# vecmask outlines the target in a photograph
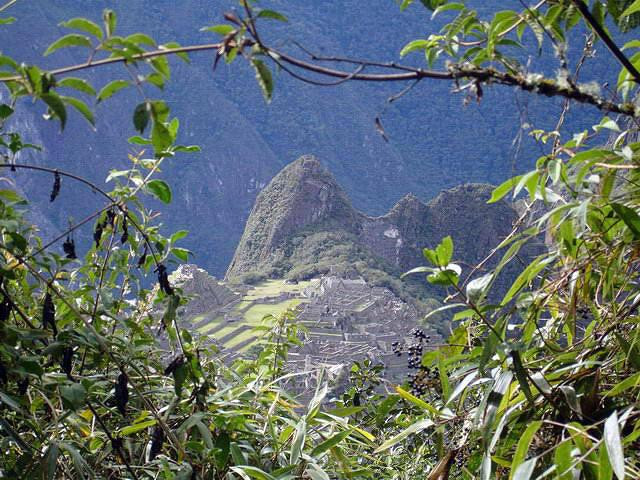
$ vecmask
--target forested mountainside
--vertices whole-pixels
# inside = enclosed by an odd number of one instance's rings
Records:
[[[194,54],[189,67],[172,58],[173,77],[165,92],[147,91],[148,96],[163,95],[181,122],[181,142],[201,145],[203,153],[179,157],[164,166],[163,175],[171,181],[175,199],[163,215],[166,231],[191,230],[183,245],[196,253],[195,261],[214,274],[222,275],[233,254],[257,194],[284,165],[310,151],[329,167],[358,209],[369,215],[382,215],[409,191],[422,199],[432,198],[439,190],[466,182],[496,183],[532,165],[537,150],[519,154],[518,132],[524,133],[524,146],[529,145],[526,132],[518,130],[523,121],[536,128],[550,128],[560,109],[560,102],[494,87],[485,89],[483,101],[463,106],[464,94],[451,95],[452,84],[442,83],[416,87],[410,94],[389,106],[385,98],[403,89],[403,85],[344,85],[328,89],[317,88],[278,74],[275,96],[270,107],[265,106],[251,69],[242,62],[219,66],[214,73],[210,54]],[[236,6],[230,1],[184,0],[177,9],[175,2],[142,0],[90,2],[75,0],[53,0],[45,2],[20,2],[11,10],[17,21],[0,32],[4,52],[27,62],[56,66],[87,60],[72,49],[63,49],[44,59],[41,53],[66,30],[55,26],[68,18],[87,15],[97,20],[103,7],[114,8],[118,14],[118,28],[121,33],[148,32],[160,42],[176,40],[183,44],[214,41],[212,34],[198,31],[200,27],[222,22],[222,13]],[[263,2],[264,7],[278,9],[290,19],[289,24],[263,24],[264,35],[274,43],[304,56],[290,41],[297,40],[316,52],[395,61],[403,44],[434,28],[425,9],[416,8],[402,14],[392,0],[312,2],[287,2],[275,0]],[[43,145],[46,155],[34,154],[28,161],[51,164],[101,183],[110,169],[123,168],[132,149],[125,139],[135,133],[131,122],[123,122],[120,112],[134,109],[135,93],[125,91],[97,107],[97,132],[93,132],[77,115],[72,115],[63,138],[58,125],[33,120],[42,113],[41,105],[21,110],[17,121],[26,140]],[[40,209],[52,232],[67,225],[70,216],[81,218],[85,205],[97,203],[91,194],[63,189],[55,208],[48,205],[49,178],[17,173],[18,185]],[[604,55],[585,65],[582,77],[614,80],[609,57]],[[567,127],[574,131],[595,121],[593,110],[575,105],[570,112]],[[83,74],[101,88],[108,78],[126,78],[121,69],[104,68]],[[532,58],[529,69],[554,75],[559,63],[556,58]],[[376,131],[373,119],[380,113],[389,143]],[[569,56],[578,56],[583,45],[569,45]],[[518,2],[507,1],[504,6],[520,8]],[[420,64],[418,55],[404,60]],[[482,2],[476,2],[477,8],[489,8]]]
[[[303,156],[286,167],[260,192],[226,276],[228,281],[254,282],[270,278],[285,278],[303,280],[323,274],[331,274],[349,277],[362,275],[372,285],[383,285],[424,298],[434,294],[421,277],[417,283],[423,288],[417,291],[411,288],[416,284],[402,285],[397,278],[404,272],[424,264],[423,247],[435,247],[443,237],[450,234],[456,247],[455,259],[463,265],[476,265],[507,236],[519,215],[513,205],[504,201],[487,206],[493,188],[486,184],[467,184],[444,191],[428,203],[423,203],[414,195],[408,194],[383,216],[371,217],[354,208],[347,194],[328,170],[314,156]],[[520,252],[524,257],[531,256],[535,248],[533,244]],[[502,275],[507,282],[513,279],[515,270]],[[484,266],[491,269],[493,263]]]

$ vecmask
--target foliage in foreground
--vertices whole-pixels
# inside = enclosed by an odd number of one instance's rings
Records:
[[[446,346],[423,354],[413,346],[411,362],[416,371],[408,386],[381,396],[377,368],[364,362],[351,368],[351,386],[332,409],[321,407],[329,389],[321,377],[311,402],[301,407],[282,387],[297,375],[283,371],[287,349],[300,335],[289,313],[272,321],[265,346],[255,359],[237,362],[231,369],[179,327],[176,310],[185,299],[166,279],[170,256],[185,260],[189,253],[177,245],[184,231],[164,239],[141,198],[147,194],[169,203],[171,187],[153,177],[167,158],[196,148],[177,145],[179,126],[164,102],[146,97],[145,88],[162,85],[170,75],[165,53],[184,54],[187,50],[172,44],[159,47],[147,35],[116,36],[116,14],[106,10],[103,27],[85,19],[71,19],[65,26],[81,31],[64,36],[49,48],[86,47],[95,55],[123,63],[132,80],[114,80],[97,92],[84,79],[67,76],[76,67],[52,73],[2,57],[2,79],[13,100],[0,106],[4,171],[21,168],[52,176],[51,202],[72,182],[85,183],[105,197],[104,205],[59,237],[44,244],[25,217],[29,206],[13,189],[0,190],[0,295],[0,473],[6,478],[204,478],[208,479],[369,478],[498,478],[619,479],[640,477],[640,422],[638,406],[640,375],[638,270],[640,230],[639,143],[632,141],[635,107],[603,102],[565,77],[566,86],[534,80],[519,87],[589,103],[629,116],[631,121],[606,118],[594,128],[562,141],[559,133],[568,103],[554,132],[533,132],[545,151],[533,171],[505,182],[494,191],[493,202],[509,194],[529,194],[528,213],[492,255],[503,255],[496,269],[461,279],[450,238],[424,253],[429,265],[412,271],[449,290],[444,308],[458,325]],[[69,105],[93,122],[93,113],[82,100],[58,92],[69,88],[101,101],[130,85],[139,87],[144,97],[132,116],[138,135],[129,140],[141,150],[131,157],[131,169],[111,173],[109,193],[69,172],[19,163],[21,149],[34,148],[5,126],[25,95],[44,102],[47,116],[65,125]],[[558,49],[581,18],[605,41],[598,27],[607,12],[625,29],[633,26],[640,2],[593,2],[586,15],[579,7],[583,2],[545,2],[522,12],[499,12],[491,22],[482,22],[462,3],[422,1],[439,14],[455,9],[459,16],[437,36],[410,43],[403,52],[423,51],[429,64],[442,56],[483,69],[490,63],[506,71],[469,69],[450,74],[480,99],[483,81],[517,79],[518,65],[497,47],[512,47],[527,26],[541,39],[547,34]],[[267,98],[271,96],[274,81],[261,55],[277,63],[281,59],[259,41],[255,19],[285,19],[271,10],[253,10],[247,5],[247,18],[227,17],[231,24],[210,28],[224,37],[217,54],[229,61],[243,53],[252,64]],[[531,238],[544,235],[549,249],[529,263],[499,303],[488,304],[490,288],[507,263],[517,261],[519,249]],[[73,232],[92,223],[94,244],[83,253],[74,241]],[[638,79],[631,64],[618,78],[621,94],[632,94]],[[159,288],[149,291],[139,272],[156,274]]]

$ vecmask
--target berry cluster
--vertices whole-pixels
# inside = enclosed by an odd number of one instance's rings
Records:
[[[391,344],[393,353],[397,356],[399,357],[402,355],[404,347],[404,342],[400,342],[396,341]]]
[[[416,369],[420,367],[422,360],[423,347],[422,342],[415,342],[417,343],[410,344],[408,348],[408,367],[411,369]]]
[[[421,328],[415,327],[409,332],[409,336],[413,338],[410,344],[403,341],[396,341],[391,344],[393,353],[399,357],[406,351],[407,355],[407,365],[409,369],[418,370],[409,376],[409,381],[412,393],[419,396],[423,395],[429,390],[438,389],[440,385],[438,370],[429,368],[422,366],[422,358],[425,346],[431,341],[431,337],[424,332]]]
[[[431,338],[430,336],[425,334],[425,332],[421,329],[417,327],[415,327],[410,331],[410,335],[421,341],[425,340],[424,341],[428,342],[432,339]]]
[[[409,383],[413,394],[417,396],[422,396],[426,394],[429,389],[436,388],[440,385],[439,380],[439,374],[437,369],[432,369],[422,366],[420,366],[416,372],[409,377]]]

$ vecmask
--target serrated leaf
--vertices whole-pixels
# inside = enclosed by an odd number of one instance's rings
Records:
[[[72,106],[93,126],[95,126],[95,119],[93,113],[89,108],[87,104],[81,100],[73,97],[61,96],[61,99],[66,103]]]
[[[100,102],[109,98],[119,91],[131,85],[129,82],[124,80],[115,80],[110,82],[104,87],[100,91],[97,96],[97,101]]]
[[[264,18],[277,20],[283,22],[288,22],[288,21],[287,17],[280,13],[273,10],[266,9],[262,9],[256,16],[258,18]]]
[[[171,190],[168,184],[161,180],[155,179],[150,181],[146,185],[146,190],[158,199],[167,205],[171,202],[172,196]]]
[[[450,263],[453,253],[453,241],[451,236],[446,236],[448,237],[443,238],[439,245],[437,246],[435,250],[438,261],[438,265],[442,267],[446,266]]]
[[[73,18],[67,21],[60,23],[60,26],[71,29],[81,30],[94,36],[99,39],[103,39],[103,33],[101,29],[98,25],[91,21],[85,18],[77,17],[79,18]]]
[[[422,39],[417,39],[419,40],[414,40],[408,43],[402,48],[400,52],[400,56],[403,57],[412,52],[418,50],[424,50],[428,46],[430,42],[426,40]]]
[[[92,46],[89,38],[85,36],[77,34],[69,34],[60,38],[54,42],[48,47],[44,53],[44,56],[47,56],[59,49],[64,48],[78,46],[91,48]]]
[[[55,115],[60,121],[62,130],[66,126],[67,114],[66,109],[63,102],[60,97],[60,96],[55,93],[51,92],[52,93],[46,93],[41,96],[42,100],[47,104],[49,108]]]
[[[90,83],[83,79],[74,77],[66,77],[56,82],[58,87],[63,87],[72,88],[81,92],[86,93],[92,96],[96,96],[96,92]]]
[[[142,134],[143,134],[149,122],[150,118],[150,110],[149,105],[146,101],[136,106],[134,110],[133,117],[133,122],[135,130]]]
[[[274,84],[271,72],[264,62],[258,59],[254,58],[251,61],[256,73],[256,78],[261,88],[264,97],[266,102],[269,104],[272,98],[273,88]]]

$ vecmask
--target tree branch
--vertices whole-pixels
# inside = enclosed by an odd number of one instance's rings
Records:
[[[636,83],[640,83],[640,73],[633,65],[622,51],[618,47],[605,30],[596,20],[591,14],[588,8],[582,0],[571,0],[587,23],[590,25],[598,36],[605,44],[609,50],[622,66],[624,66],[632,76]]]

